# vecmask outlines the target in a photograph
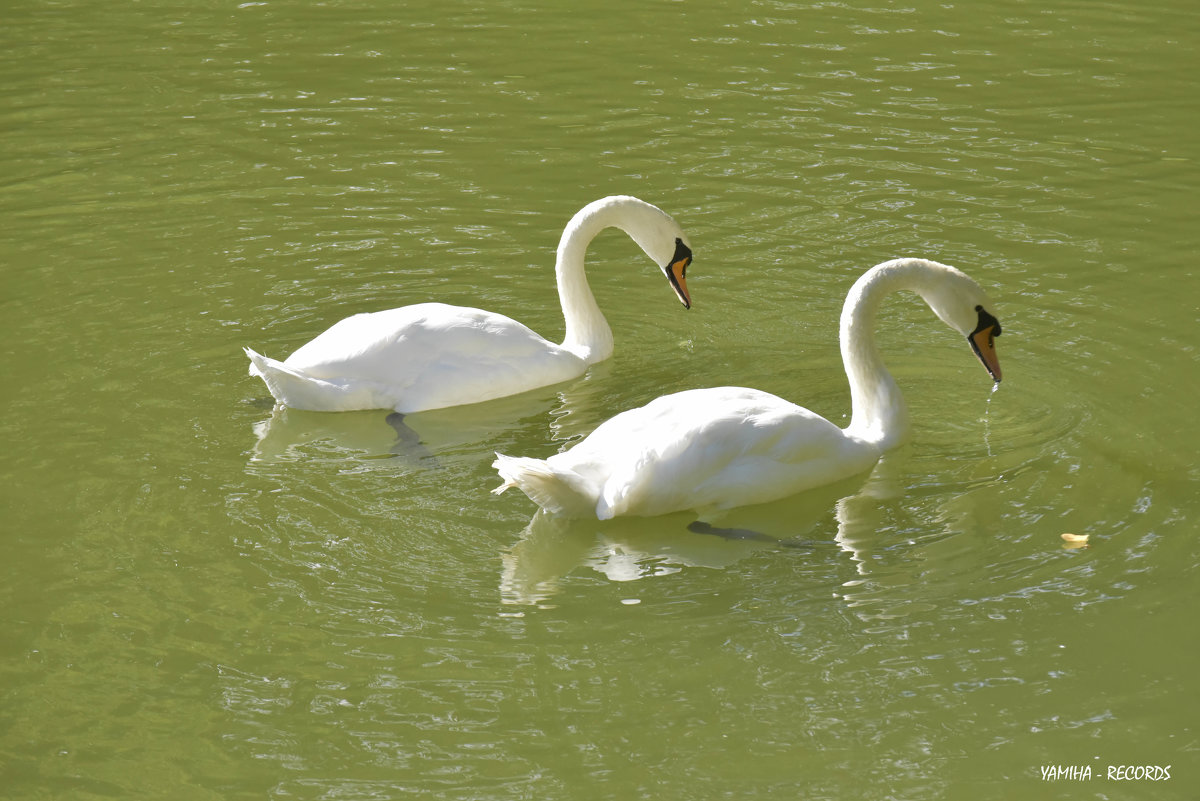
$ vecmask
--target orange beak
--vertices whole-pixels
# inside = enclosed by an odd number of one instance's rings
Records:
[[[689,255],[684,258],[681,258],[673,262],[667,270],[669,282],[683,304],[686,308],[690,309],[691,305],[690,296],[687,289],[685,277],[686,269],[693,258]]]
[[[997,384],[1002,380],[1002,374],[994,342],[998,327],[998,325],[988,326],[975,331],[969,338],[972,347],[983,364]]]

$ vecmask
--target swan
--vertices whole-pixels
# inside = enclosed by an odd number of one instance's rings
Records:
[[[871,468],[885,451],[901,443],[907,432],[907,412],[900,391],[882,362],[875,342],[874,325],[883,298],[896,290],[910,290],[921,296],[941,320],[964,336],[997,385],[1002,377],[993,339],[1002,332],[989,300],[976,282],[954,267],[923,259],[905,258],[883,262],[860,276],[847,295],[840,321],[840,347],[851,390],[852,416],[845,430],[811,411],[763,391],[738,387],[694,389],[660,397],[643,406],[613,416],[572,448],[543,460],[498,454],[493,466],[504,481],[493,493],[516,486],[547,513],[576,517],[593,515],[602,520],[624,515],[651,516],[686,510],[706,512],[766,502],[856,475]]]
[[[692,307],[685,274],[693,257],[688,238],[675,220],[654,205],[630,196],[609,196],[588,204],[573,216],[563,231],[557,250],[556,279],[566,330],[563,344],[552,343],[519,322],[493,312],[438,303],[422,303],[384,311],[359,314],[341,320],[280,362],[244,348],[250,360],[249,375],[262,377],[277,403],[302,410],[339,411],[386,408],[408,413],[491,400],[575,378],[613,353],[613,336],[588,284],[584,270],[585,251],[592,239],[609,226],[624,230],[662,270],[685,308]]]

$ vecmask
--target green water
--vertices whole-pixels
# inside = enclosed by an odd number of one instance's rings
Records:
[[[288,3],[94,4],[16,0],[0,25],[0,332],[3,336],[0,615],[0,797],[18,799],[1194,798],[1200,781],[1197,717],[1197,360],[1197,13],[1190,3],[631,3]],[[964,268],[996,299],[1005,382],[997,394],[967,347],[915,301],[887,304],[879,338],[912,410],[913,439],[865,478],[731,516],[728,524],[782,541],[692,534],[688,517],[557,525],[516,492],[492,497],[491,452],[549,456],[617,412],[677,389],[735,383],[773,391],[844,423],[849,398],[837,351],[836,320],[846,289],[867,266],[897,255],[925,255]],[[504,311],[554,339],[563,332],[552,280],[553,250],[566,219],[588,200],[633,193],[673,213],[696,246],[687,312],[630,240],[609,231],[589,251],[589,278],[616,334],[616,356],[577,381],[487,404],[391,419],[384,411],[327,415],[273,409],[240,347],[282,357],[344,315],[432,299]],[[1108,767],[1170,765],[1167,781],[1109,779]],[[1043,766],[1086,766],[1094,778],[1044,780]],[[1063,549],[1062,532],[1090,535],[1089,549]]]

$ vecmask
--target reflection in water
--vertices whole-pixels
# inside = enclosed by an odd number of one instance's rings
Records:
[[[613,369],[609,361],[591,367],[581,379],[485,402],[403,415],[385,410],[356,411],[335,413],[303,411],[276,404],[268,418],[253,424],[256,441],[251,459],[260,462],[294,461],[301,458],[307,446],[319,445],[344,454],[364,454],[370,457],[398,457],[417,466],[436,467],[452,452],[489,464],[493,457],[490,451],[481,449],[481,443],[502,441],[505,433],[533,427],[544,440],[549,429],[547,451],[553,450],[552,442],[581,438],[610,414],[614,402],[613,391],[606,380]]]
[[[978,528],[958,510],[954,494],[939,503],[940,512],[925,519],[940,531],[923,531],[920,544],[907,536],[897,542],[896,501],[906,495],[902,480],[904,455],[895,453],[886,456],[866,478],[861,477],[773,503],[730,510],[708,519],[694,520],[687,514],[602,521],[561,518],[538,511],[509,550],[502,554],[501,597],[504,604],[548,607],[570,573],[583,566],[615,582],[655,578],[694,568],[724,569],[756,553],[810,551],[816,560],[836,548],[848,558],[854,572],[832,589],[864,621],[895,617],[933,608],[929,600],[913,601],[911,585],[927,577],[926,552],[932,544],[958,533]],[[889,550],[901,555],[900,566],[881,556]]]
[[[256,462],[292,461],[299,458],[299,453],[307,446],[319,445],[331,447],[338,451],[376,456],[389,455],[398,457],[415,464],[432,458],[430,451],[422,444],[420,436],[407,423],[404,415],[382,411],[352,412],[335,414],[301,411],[277,405],[268,418],[255,424],[254,431],[257,441],[253,449],[251,459]]]
[[[478,444],[532,420],[542,420],[547,409],[556,397],[564,401],[564,393],[543,389],[482,403],[405,415],[384,410],[341,412],[309,412],[276,405],[269,418],[253,425],[257,441],[253,450],[252,461],[288,461],[296,459],[305,446],[320,444],[341,452],[363,454],[374,457],[398,457],[415,465],[433,467],[445,452],[463,449],[484,458],[477,450]]]
[[[856,493],[844,495],[834,503],[834,514],[837,525],[835,540],[844,552],[849,554],[859,575],[864,577],[869,572],[866,559],[877,539],[876,534],[881,528],[881,506],[886,502],[901,497],[904,491],[901,481],[900,458],[893,452],[883,457]]]
[[[687,531],[687,517],[676,515],[657,518],[625,518],[618,522],[561,518],[538,511],[510,550],[502,556],[501,595],[504,603],[542,605],[558,592],[562,579],[579,566],[588,567],[614,581],[629,581],[674,573],[686,567],[725,567],[757,550],[772,546],[770,541],[742,540],[700,535]]]
[[[501,594],[505,604],[545,605],[559,590],[563,579],[579,566],[588,567],[613,581],[628,581],[667,575],[695,567],[722,569],[763,550],[840,548],[851,557],[860,576],[868,574],[863,554],[871,549],[878,526],[880,502],[897,496],[900,492],[891,466],[896,461],[884,458],[866,479],[859,477],[770,504],[729,510],[699,521],[685,513],[651,518],[623,518],[607,521],[569,519],[536,512],[514,546],[502,555]],[[832,542],[809,536],[836,525],[837,534]]]

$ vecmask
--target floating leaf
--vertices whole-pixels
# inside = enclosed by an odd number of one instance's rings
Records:
[[[1070,533],[1063,533],[1061,536],[1065,543],[1064,547],[1069,548],[1084,548],[1088,547],[1089,535],[1082,535]]]

